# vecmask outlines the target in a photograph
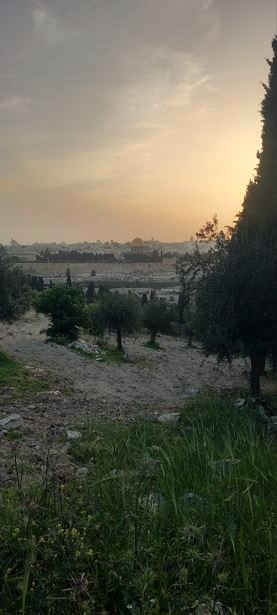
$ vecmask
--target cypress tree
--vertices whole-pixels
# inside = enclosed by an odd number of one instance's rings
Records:
[[[246,231],[249,237],[261,233],[277,236],[277,36],[275,36],[272,42],[273,56],[272,60],[267,60],[270,68],[268,84],[263,84],[265,91],[265,95],[261,105],[262,127],[262,145],[261,150],[257,153],[258,163],[255,179],[249,183],[243,205],[243,210],[239,217],[238,230]]]

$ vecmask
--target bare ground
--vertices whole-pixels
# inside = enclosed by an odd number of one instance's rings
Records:
[[[76,469],[66,454],[68,446],[65,441],[66,428],[76,427],[89,418],[106,417],[113,419],[123,418],[130,420],[141,414],[149,416],[181,408],[192,393],[191,389],[197,389],[201,392],[212,390],[216,391],[245,388],[247,384],[247,364],[244,360],[235,361],[232,366],[218,366],[214,358],[204,358],[198,348],[187,349],[185,339],[162,336],[159,340],[161,349],[156,351],[145,347],[146,337],[141,335],[124,340],[128,356],[128,363],[102,363],[80,355],[70,349],[46,342],[46,336],[40,332],[47,326],[47,319],[31,312],[12,326],[0,325],[0,348],[23,362],[37,377],[47,379],[50,390],[17,398],[10,392],[3,391],[0,397],[0,418],[16,411],[25,419],[21,429],[22,439],[16,442],[17,454],[27,464],[43,470],[46,452],[50,445],[55,472],[61,478]],[[15,446],[6,436],[0,435],[2,454],[0,464],[0,481],[6,483],[14,477],[13,455]]]

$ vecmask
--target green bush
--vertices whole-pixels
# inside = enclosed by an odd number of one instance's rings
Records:
[[[63,341],[72,341],[77,339],[79,334],[79,329],[82,327],[86,328],[89,323],[89,309],[86,303],[84,294],[81,288],[74,286],[64,285],[66,286],[56,285],[49,289],[42,292],[35,302],[35,306],[36,310],[50,317],[51,321],[51,325],[46,331],[48,337],[60,343]]]

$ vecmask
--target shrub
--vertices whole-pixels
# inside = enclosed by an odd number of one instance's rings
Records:
[[[43,292],[38,298],[35,303],[36,310],[50,317],[51,321],[51,326],[46,330],[47,336],[53,339],[72,341],[78,339],[79,329],[82,327],[86,328],[89,323],[89,314],[83,291],[78,287],[75,286],[71,287],[67,285],[63,286],[57,285]]]

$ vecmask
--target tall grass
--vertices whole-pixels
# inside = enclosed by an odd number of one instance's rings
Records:
[[[18,497],[14,490],[3,494],[0,510],[1,544],[1,615],[17,614],[24,603],[24,613],[57,614],[70,613],[159,614],[200,613],[200,604],[209,613],[227,613],[267,615],[276,613],[275,577],[276,573],[276,472],[275,442],[263,429],[251,409],[235,409],[230,399],[201,399],[187,405],[181,423],[176,427],[141,421],[129,426],[114,423],[88,424],[81,439],[71,446],[71,456],[77,462],[86,463],[89,468],[88,478],[83,481],[61,485],[55,480]]]

